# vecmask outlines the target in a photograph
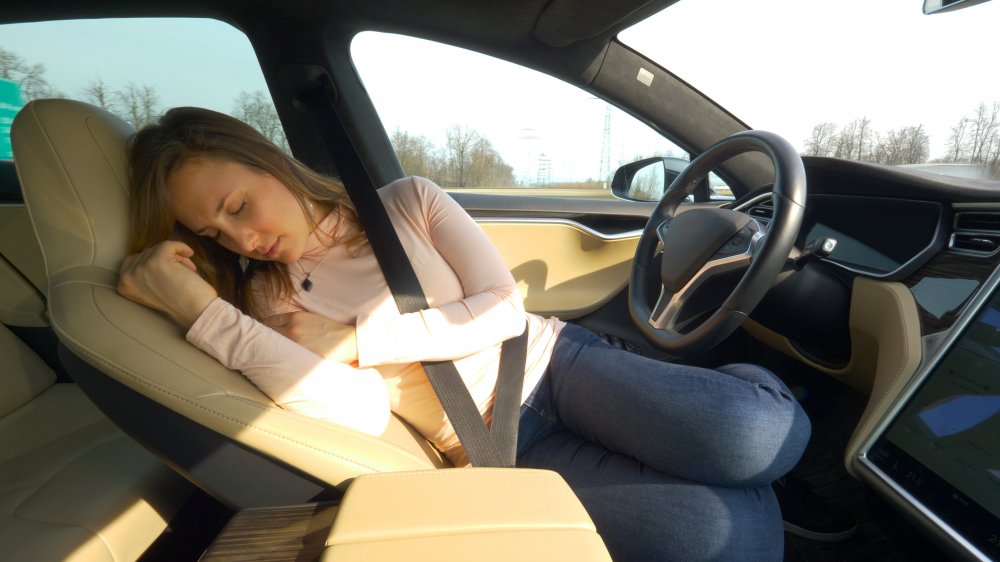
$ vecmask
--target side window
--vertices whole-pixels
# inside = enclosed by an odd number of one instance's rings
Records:
[[[655,156],[687,160],[687,153],[636,119],[596,97],[550,76],[467,50],[400,35],[368,32],[357,35],[352,44],[352,57],[386,129],[405,173],[427,177],[447,189],[497,193],[609,198],[612,174],[622,165]]]
[[[284,134],[251,45],[244,34],[227,24],[214,19],[158,19],[84,20],[1,25],[0,30],[0,159],[10,159],[9,127],[13,117],[23,104],[37,98],[60,97],[75,99],[103,107],[139,128],[153,121],[167,108],[184,105],[204,107],[227,113],[248,122],[278,144],[287,148]]]

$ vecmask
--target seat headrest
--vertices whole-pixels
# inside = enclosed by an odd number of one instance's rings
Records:
[[[47,275],[50,279],[61,272],[75,267],[92,266],[116,272],[127,248],[128,230],[128,168],[126,151],[127,139],[136,131],[128,123],[100,108],[81,102],[59,99],[30,101],[17,115],[11,127],[11,140],[21,184],[35,186],[23,194],[42,248]]]

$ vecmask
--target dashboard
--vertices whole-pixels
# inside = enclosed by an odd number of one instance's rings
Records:
[[[936,202],[860,195],[817,194],[808,196],[805,213],[796,244],[802,250],[824,236],[838,241],[835,248],[825,261],[857,274],[879,279],[900,278],[910,273],[941,249],[948,227],[943,204]],[[745,207],[748,213],[763,222],[768,223],[773,213],[769,195]]]

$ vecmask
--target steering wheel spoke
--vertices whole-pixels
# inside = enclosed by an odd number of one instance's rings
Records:
[[[681,322],[681,311],[695,292],[714,277],[749,266],[756,244],[748,242],[746,250],[737,254],[723,255],[709,260],[680,291],[673,293],[669,292],[665,287],[661,287],[661,291],[648,322],[652,328],[675,331],[683,327],[687,322]]]
[[[671,217],[664,220],[656,229],[656,233],[661,247],[670,229],[670,225],[672,221],[672,217]]]
[[[660,293],[655,304],[652,309],[652,312],[648,320],[648,324],[655,329],[668,330],[673,330],[673,322],[677,315],[677,311],[675,309],[679,302],[673,293],[668,292],[665,288],[661,286]]]

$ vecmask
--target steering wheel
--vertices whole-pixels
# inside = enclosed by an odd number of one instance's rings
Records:
[[[648,220],[638,244],[631,272],[628,301],[632,320],[647,339],[674,357],[692,356],[712,348],[733,332],[752,311],[770,288],[785,264],[797,236],[805,210],[807,188],[805,172],[801,158],[791,144],[774,133],[750,130],[729,136],[706,150],[687,166],[671,184]],[[772,196],[774,215],[768,227],[742,212],[718,208],[698,208],[677,213],[678,207],[712,169],[733,156],[753,151],[767,155],[773,164],[775,175]],[[749,265],[736,286],[717,309],[701,323],[692,328],[693,321],[681,313],[697,289],[715,276],[736,271]],[[661,287],[655,305],[650,309],[650,269],[662,242],[662,258],[659,276]]]

